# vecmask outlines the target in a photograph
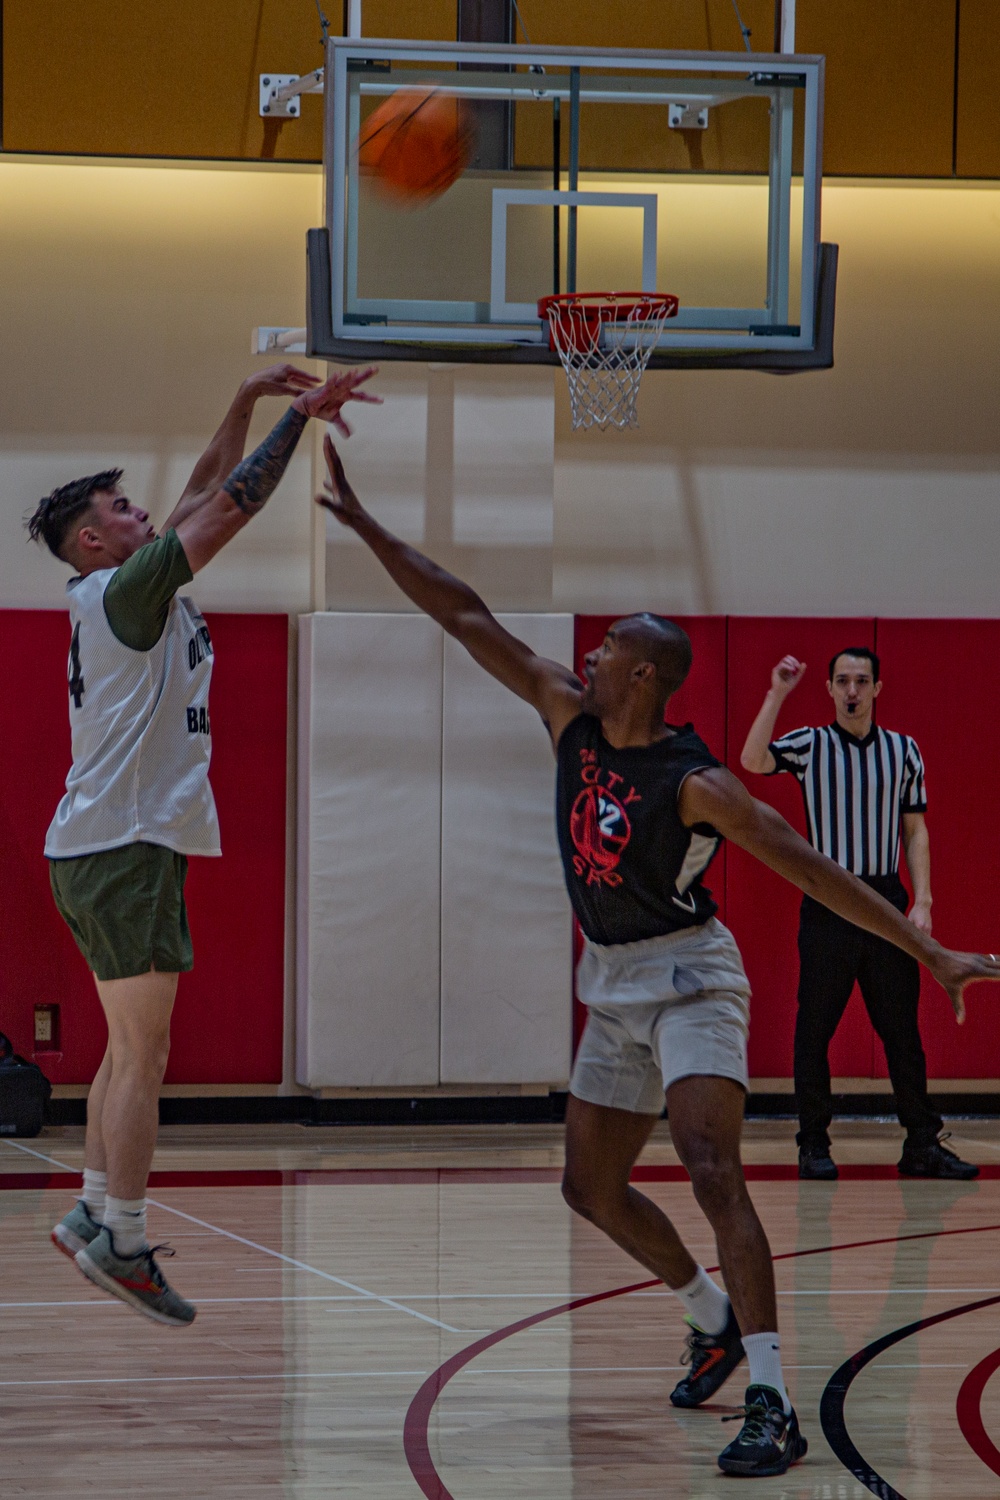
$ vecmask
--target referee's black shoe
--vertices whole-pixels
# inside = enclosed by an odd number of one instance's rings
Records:
[[[822,1145],[806,1146],[799,1148],[798,1173],[800,1179],[837,1180],[839,1174],[837,1166],[830,1155],[828,1146]]]
[[[744,1424],[738,1435],[719,1455],[718,1464],[724,1473],[747,1477],[764,1477],[782,1474],[807,1453],[807,1442],[800,1432],[795,1412],[784,1413],[782,1399],[777,1391],[767,1385],[755,1384],[747,1388],[744,1407],[735,1416],[744,1416]]]
[[[898,1163],[898,1171],[901,1176],[958,1180],[971,1180],[978,1176],[980,1170],[978,1166],[961,1160],[955,1153],[944,1147],[943,1141],[949,1138],[946,1133],[942,1138],[922,1143],[911,1143],[908,1139],[904,1144],[901,1157]]]
[[[690,1365],[690,1372],[677,1385],[669,1398],[675,1407],[693,1408],[701,1405],[713,1395],[729,1377],[745,1356],[739,1327],[730,1304],[726,1325],[720,1334],[707,1334],[691,1323],[685,1351],[681,1362]]]

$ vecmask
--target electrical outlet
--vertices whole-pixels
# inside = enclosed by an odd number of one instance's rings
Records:
[[[36,1050],[56,1051],[60,1050],[60,1008],[58,1003],[36,1004],[34,1008],[34,1041]]]

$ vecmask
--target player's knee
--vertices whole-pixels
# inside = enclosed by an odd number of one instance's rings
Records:
[[[169,1054],[169,1031],[130,1029],[115,1036],[112,1057],[112,1066],[115,1071],[130,1071],[142,1074],[151,1079],[162,1078],[165,1071]]]
[[[573,1211],[589,1221],[599,1224],[609,1216],[610,1196],[607,1190],[598,1181],[583,1174],[567,1171],[564,1175],[561,1189],[564,1200]]]
[[[702,1208],[709,1213],[715,1211],[724,1212],[745,1194],[745,1182],[739,1161],[729,1159],[709,1149],[692,1153],[686,1164],[696,1198]]]

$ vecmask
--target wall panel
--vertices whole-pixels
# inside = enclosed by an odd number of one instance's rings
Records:
[[[934,935],[947,946],[970,951],[1000,952],[1000,913],[997,902],[997,838],[1000,827],[1000,766],[997,704],[1000,699],[1000,620],[878,620],[878,646],[885,686],[878,702],[881,724],[915,736],[927,768]],[[946,995],[924,971],[921,996],[921,1028],[931,1077],[964,1078],[1000,1076],[1000,1031],[997,986],[980,985],[967,993],[967,1023],[958,1028]],[[880,1046],[876,1053],[879,1077],[886,1074]]]
[[[274,0],[174,0],[167,8],[147,0],[84,0],[67,8],[53,0],[6,0],[3,6],[4,148],[13,151],[82,154],[317,161],[322,157],[322,97],[304,95],[300,118],[268,121],[259,115],[259,76],[269,71],[303,74],[323,65],[322,31],[314,4]],[[455,38],[456,0],[364,0],[366,35]],[[341,6],[329,6],[332,34],[340,33]]]
[[[1000,74],[1000,21],[995,0],[961,0],[959,12],[959,49],[957,79],[956,133],[956,175],[960,177],[1000,177],[1000,118],[996,106],[997,79]]]
[[[453,639],[445,637],[442,777],[441,904],[441,1083],[565,1083],[570,1068],[571,923],[554,826],[554,762],[549,738],[537,714],[483,671]],[[501,616],[501,622],[539,654],[572,665],[573,617],[552,614]]]
[[[284,969],[285,785],[287,674],[287,621],[285,616],[208,615],[217,655],[212,688],[213,750],[212,778],[222,827],[223,859],[192,859],[187,891],[196,967],[180,980],[167,1082],[192,1084],[277,1083],[281,1078]],[[33,1050],[33,1005],[55,1002],[61,1006],[62,1059],[45,1058],[45,1068],[55,1083],[89,1083],[106,1046],[106,1029],[88,969],[52,902],[42,850],[46,830],[62,790],[71,757],[65,683],[69,631],[63,610],[0,610],[0,647],[9,677],[0,712],[4,775],[0,780],[0,835],[5,856],[0,867],[0,1027],[26,1055]]]
[[[654,111],[625,105],[584,105],[581,111],[580,158],[583,170],[767,172],[769,112],[765,101],[741,100],[711,112],[708,130],[669,130],[664,117],[659,129],[650,129]],[[554,0],[531,0],[521,8],[534,45],[575,45],[597,47],[741,52],[745,46],[731,0],[632,0],[628,5],[610,6],[603,0],[578,0],[571,7]],[[552,162],[552,110],[547,104],[522,104],[516,107],[515,153],[518,166],[548,167]],[[741,0],[740,8],[757,51],[770,51],[773,43],[773,0]],[[563,166],[568,165],[568,127],[564,110],[562,133]]]
[[[957,0],[807,0],[798,0],[796,12],[796,51],[826,55],[823,170],[826,174],[886,176],[951,176],[953,161],[954,89]]]
[[[755,796],[777,808],[800,833],[806,832],[799,785],[789,774],[766,778],[749,775],[740,768],[739,757],[745,738],[769,686],[771,670],[786,652],[809,664],[804,681],[784,706],[776,727],[777,735],[805,724],[821,724],[832,720],[832,703],[825,689],[829,658],[846,644],[871,644],[875,623],[871,620],[729,618],[728,764]],[[740,849],[729,846],[727,866],[727,918],[742,951],[753,990],[750,1044],[751,1077],[791,1076],[798,973],[797,938],[800,892]],[[830,1049],[831,1072],[836,1076],[867,1077],[872,1075],[874,1032],[856,990]]]
[[[437,1084],[439,1070],[441,681],[442,632],[425,616],[328,613],[303,617],[300,621],[297,1032],[297,1080],[308,1086],[392,1087]]]
[[[191,860],[188,893],[196,968],[180,981],[167,1083],[277,1083],[281,1081],[285,972],[286,781],[288,673],[288,621],[285,615],[207,614],[217,656],[212,685],[213,760],[211,774],[221,825],[223,858]]]

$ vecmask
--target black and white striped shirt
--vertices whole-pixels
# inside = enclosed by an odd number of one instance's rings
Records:
[[[861,740],[834,724],[817,728],[805,727],[780,737],[769,746],[776,763],[774,774],[785,771],[795,775],[802,785],[810,843],[849,871],[860,876],[885,876],[897,873],[902,813],[926,811],[924,766],[917,744],[911,737],[876,726]]]

